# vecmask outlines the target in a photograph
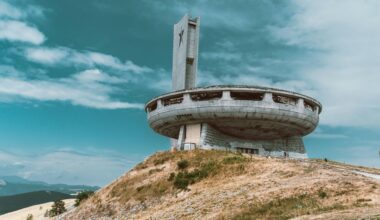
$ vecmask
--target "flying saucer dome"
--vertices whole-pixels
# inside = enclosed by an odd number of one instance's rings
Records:
[[[254,86],[232,86],[224,85],[190,89],[177,91],[162,95],[153,99],[147,103],[145,108],[148,113],[148,121],[150,126],[157,132],[163,135],[173,138],[177,138],[179,133],[180,126],[184,124],[201,123],[207,123],[224,134],[244,139],[257,140],[284,138],[294,136],[303,136],[308,134],[316,128],[322,108],[321,104],[317,100],[301,94],[283,90],[271,88]]]

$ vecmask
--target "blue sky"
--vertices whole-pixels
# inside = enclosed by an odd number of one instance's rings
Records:
[[[304,138],[309,157],[327,158],[344,162],[376,167],[380,167],[380,112],[380,88],[378,84],[380,77],[380,2],[375,0],[357,1],[352,0],[344,1],[329,0],[319,1],[180,1],[114,0],[110,1],[90,0],[75,1],[71,0],[0,0],[0,175],[16,175],[31,179],[55,183],[102,185],[109,182],[155,151],[168,149],[169,143],[167,139],[155,133],[148,127],[142,105],[151,98],[171,89],[172,27],[185,13],[201,17],[201,34],[198,85],[233,84],[246,84],[277,87],[307,94],[321,101],[323,105],[319,126],[314,133]]]

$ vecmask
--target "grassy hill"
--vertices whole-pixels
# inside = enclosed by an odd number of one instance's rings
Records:
[[[0,199],[0,214],[4,214],[13,211],[21,209],[30,206],[34,205],[53,201],[61,199],[61,200],[64,199],[73,198],[73,196],[66,194],[58,192],[50,191],[38,191],[36,192],[32,192],[15,195],[9,196],[1,196]]]
[[[230,152],[195,150],[184,152],[163,152],[155,154],[118,179],[108,186],[102,189],[72,212],[65,216],[65,219],[176,219],[288,219],[292,218],[303,219],[338,219],[357,218],[380,219],[380,181],[357,173],[358,172],[380,175],[380,169],[362,167],[321,160],[270,158],[237,154]]]

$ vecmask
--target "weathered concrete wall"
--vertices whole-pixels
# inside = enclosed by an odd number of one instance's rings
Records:
[[[285,151],[289,157],[298,158],[305,158],[307,157],[303,142],[301,137],[293,137],[281,139],[271,140],[256,140],[256,141],[241,139],[224,134],[219,131],[206,123],[203,123],[202,126],[201,137],[201,141],[200,148],[205,149],[228,150],[233,151],[237,151],[240,149],[257,149],[259,154],[259,155],[270,156],[284,156]]]
[[[193,88],[196,86],[197,67],[198,59],[199,32],[200,18],[190,19],[188,15],[185,15],[178,23],[174,25],[173,42],[173,59],[172,82],[172,87],[174,91],[179,90]]]
[[[187,124],[186,127],[185,143],[192,143],[196,145],[197,147],[200,143],[201,129],[201,124],[197,123],[199,124]]]
[[[235,88],[223,88],[223,94],[221,98],[202,101],[191,100],[190,95],[193,90],[188,91],[176,92],[174,96],[182,98],[181,102],[177,102],[164,106],[161,101],[165,96],[151,101],[147,106],[153,103],[157,102],[157,108],[153,110],[148,110],[148,120],[151,127],[159,133],[173,138],[177,138],[179,133],[179,127],[185,124],[204,123],[208,123],[229,136],[234,136],[245,139],[276,139],[286,137],[299,136],[303,136],[313,131],[318,123],[318,116],[320,108],[317,102],[313,104],[314,109],[306,108],[303,104],[305,98],[307,102],[313,102],[308,98],[290,93],[286,94],[283,90],[281,94],[289,96],[291,95],[298,100],[296,105],[286,104],[274,102],[271,98],[273,93],[277,95],[277,91],[263,90],[264,96],[263,100],[259,101],[255,100],[234,100],[230,97],[229,89],[233,90]],[[168,94],[167,97],[172,97],[172,94]],[[196,92],[203,90],[197,89]],[[255,88],[251,91],[257,91]]]
[[[220,149],[227,150],[231,149],[231,143],[230,145],[231,137],[228,136],[223,134],[210,126],[206,123],[202,123],[201,138],[201,148],[208,149]]]

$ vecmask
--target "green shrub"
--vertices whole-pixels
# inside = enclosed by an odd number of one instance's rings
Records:
[[[146,162],[140,162],[140,163],[136,165],[135,169],[138,170],[146,169],[148,166],[144,163]]]
[[[190,181],[189,180],[187,173],[188,172],[184,173],[186,172],[181,172],[177,174],[174,180],[174,183],[173,183],[176,188],[186,190],[188,186]]]
[[[165,163],[167,160],[166,158],[157,158],[159,159],[155,159],[153,162],[155,166],[158,165]]]
[[[95,193],[92,191],[83,191],[79,193],[78,194],[76,197],[75,203],[74,206],[76,207],[80,205],[80,203],[88,198]]]
[[[173,183],[176,188],[181,189],[187,189],[187,185],[193,184],[199,181],[216,172],[218,165],[215,161],[211,161],[209,162],[201,165],[201,167],[190,172],[184,171],[185,172],[180,172],[175,176],[174,183]]]
[[[175,173],[173,172],[171,173],[170,174],[170,175],[168,179],[168,181],[170,181],[174,180],[175,176]]]
[[[323,191],[320,190],[318,193],[318,196],[323,199],[327,197],[327,193]]]
[[[224,163],[222,164],[232,164],[241,163],[246,161],[246,157],[245,159],[243,156],[232,156],[224,158],[222,162]]]
[[[26,220],[33,220],[33,215],[32,214],[28,214]]]
[[[51,218],[52,217],[53,217],[61,214],[65,212],[66,211],[65,204],[62,200],[58,200],[54,202],[51,209],[49,213]]]
[[[177,162],[177,165],[178,169],[182,170],[186,169],[189,165],[189,162],[186,160],[181,160]]]

